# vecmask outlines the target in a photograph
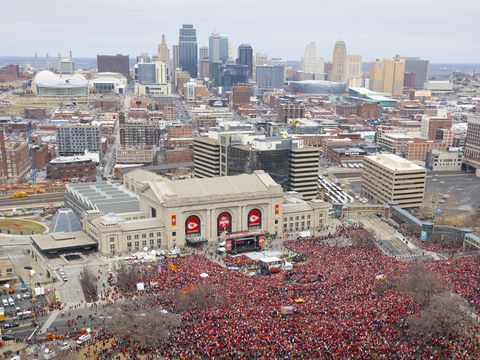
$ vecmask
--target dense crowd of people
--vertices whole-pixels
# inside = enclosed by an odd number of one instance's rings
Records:
[[[171,298],[164,298],[164,293],[176,288],[182,294],[207,285],[211,296],[206,307],[188,309],[180,312],[180,326],[174,329],[166,343],[159,348],[139,348],[126,337],[109,334],[107,328],[102,341],[113,335],[115,347],[105,352],[105,356],[115,351],[132,354],[140,353],[155,354],[171,358],[381,358],[474,358],[480,351],[479,343],[452,335],[448,338],[433,336],[429,340],[419,339],[409,336],[408,317],[419,312],[418,307],[410,298],[393,287],[379,293],[377,289],[378,278],[395,279],[408,270],[410,264],[383,255],[377,248],[339,247],[325,246],[326,241],[335,237],[348,237],[351,227],[341,227],[334,233],[325,236],[285,242],[285,246],[295,253],[308,255],[308,261],[296,265],[292,271],[268,276],[250,277],[228,269],[197,254],[170,260],[164,260],[155,265],[155,276],[148,275],[152,284],[141,295],[155,298],[154,305],[174,313],[176,309]],[[479,306],[480,258],[463,258],[454,260],[426,263],[430,270],[443,276],[456,292],[464,296],[475,306]],[[113,301],[123,296],[108,289],[108,301]],[[242,265],[246,257],[234,262],[229,256],[226,263],[237,266]],[[294,310],[289,314],[282,314],[280,308],[289,306]],[[168,264],[174,263],[176,271]]]

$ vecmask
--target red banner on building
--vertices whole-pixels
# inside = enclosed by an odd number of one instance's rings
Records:
[[[248,227],[254,227],[261,226],[261,214],[260,210],[256,209],[252,209],[248,214]]]
[[[223,212],[218,216],[217,221],[217,229],[218,233],[221,233],[225,231],[229,233],[231,232],[232,228],[232,217],[230,213],[226,212]]]
[[[185,223],[185,230],[186,234],[189,234],[200,233],[200,220],[198,216],[192,215],[188,217]]]
[[[171,226],[174,226],[172,227],[176,226],[176,215],[171,215]]]
[[[275,215],[279,215],[280,211],[280,206],[279,204],[275,204]]]

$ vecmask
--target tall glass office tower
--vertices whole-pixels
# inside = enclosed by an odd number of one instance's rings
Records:
[[[180,30],[179,35],[179,64],[183,71],[189,72],[192,78],[196,78],[198,73],[198,63],[196,31],[191,24],[184,24]]]

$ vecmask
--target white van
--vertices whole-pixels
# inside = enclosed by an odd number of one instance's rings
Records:
[[[7,299],[3,299],[2,302],[4,307],[10,306],[9,305],[8,300]]]
[[[8,302],[10,306],[14,306],[15,304],[14,299],[10,297],[8,298]]]
[[[77,339],[76,343],[79,345],[80,345],[87,341],[91,339],[91,335],[89,334],[85,334],[81,336]]]

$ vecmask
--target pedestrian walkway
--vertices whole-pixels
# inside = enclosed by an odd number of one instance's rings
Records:
[[[48,318],[42,327],[40,331],[40,333],[46,333],[48,329],[56,319],[60,312],[60,310],[55,310],[51,312]]]

